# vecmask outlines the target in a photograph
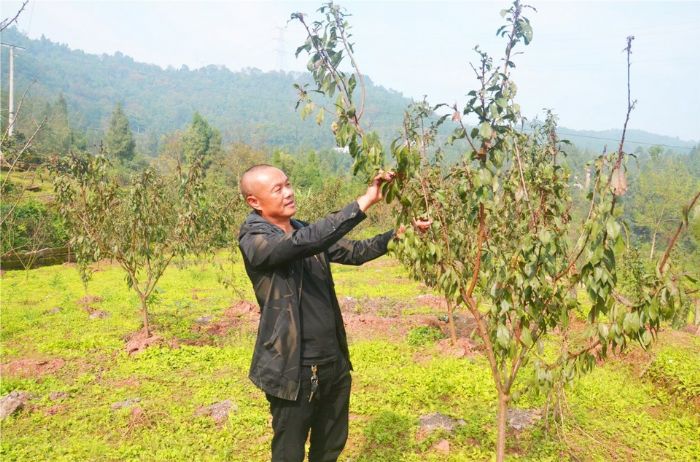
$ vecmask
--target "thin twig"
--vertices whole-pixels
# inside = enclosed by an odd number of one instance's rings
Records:
[[[0,23],[0,32],[4,31],[7,28],[12,24],[17,21],[21,13],[22,13],[29,1],[30,0],[25,0],[13,18],[7,18],[3,20]]]
[[[682,220],[672,238],[658,266],[659,272],[663,274],[668,259],[671,251],[675,245],[677,240],[679,236],[686,224],[685,220]],[[688,213],[693,209],[696,203],[700,197],[700,190],[694,197],[687,208]]]

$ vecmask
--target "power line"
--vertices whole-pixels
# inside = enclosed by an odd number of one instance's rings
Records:
[[[663,144],[659,143],[654,143],[646,142],[631,140],[624,140],[628,143],[632,143],[655,146],[661,146],[671,148],[685,149],[689,150],[694,148],[693,147]],[[608,141],[612,141],[619,142],[619,139],[600,137],[595,136],[572,133],[559,132],[561,135],[594,139]]]

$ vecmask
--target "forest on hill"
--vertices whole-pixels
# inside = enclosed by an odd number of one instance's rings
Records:
[[[260,147],[303,148],[324,149],[335,145],[329,129],[330,117],[319,125],[301,119],[295,109],[297,97],[293,84],[305,85],[311,82],[309,74],[293,72],[264,72],[253,68],[234,72],[222,66],[212,65],[196,69],[186,67],[164,69],[152,64],[140,63],[121,53],[96,55],[73,49],[45,38],[31,39],[13,27],[2,32],[2,40],[26,48],[17,53],[15,62],[16,90],[19,94],[27,90],[25,108],[18,124],[20,130],[47,114],[47,105],[55,105],[61,96],[65,100],[71,125],[84,134],[88,144],[97,145],[105,133],[109,118],[116,104],[121,104],[133,130],[138,150],[147,156],[156,156],[163,136],[173,131],[184,129],[196,110],[220,131],[224,142],[238,142]],[[405,108],[412,100],[398,92],[373,83],[369,76],[366,117],[372,129],[378,131],[385,141],[389,141],[399,133]],[[590,131],[561,128],[562,137],[570,140],[583,151],[600,152],[606,145],[610,149],[620,137],[620,130]],[[687,154],[694,146],[693,142],[636,130],[629,130],[627,148],[631,151],[659,145]],[[5,80],[2,96],[2,108],[7,108],[7,84]],[[7,62],[7,49],[3,48],[3,62]],[[448,150],[455,159],[459,154]]]
[[[26,48],[16,54],[16,88],[18,92],[29,89],[29,98],[24,120],[28,122],[30,113],[34,119],[41,119],[47,102],[53,104],[62,94],[70,111],[69,120],[77,129],[87,132],[88,140],[94,143],[103,133],[115,104],[122,103],[141,151],[147,155],[157,155],[158,143],[163,135],[186,126],[195,111],[199,112],[221,131],[224,141],[235,141],[258,146],[321,148],[334,145],[326,122],[320,126],[300,119],[295,111],[296,93],[293,84],[302,84],[310,82],[308,75],[291,72],[264,72],[253,68],[234,73],[223,66],[212,65],[191,70],[186,67],[163,69],[155,65],[140,63],[120,53],[113,55],[91,55],[45,39],[33,40],[12,28],[4,30],[2,40]],[[392,137],[401,125],[403,108],[411,101],[399,93],[374,84],[370,81],[368,87],[370,103],[366,113],[376,130]],[[3,107],[7,107],[7,91],[3,89]],[[8,51],[3,49],[5,63]]]

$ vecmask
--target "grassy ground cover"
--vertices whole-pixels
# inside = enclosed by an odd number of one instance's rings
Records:
[[[230,317],[227,313],[241,298],[253,300],[253,295],[240,263],[226,272],[235,279],[237,290],[226,289],[220,282],[221,271],[211,262],[191,262],[166,271],[152,310],[154,328],[163,339],[160,345],[130,356],[124,351],[125,339],[139,327],[138,300],[127,288],[120,268],[102,262],[85,292],[75,268],[69,265],[5,273],[2,277],[1,347],[2,376],[0,395],[19,389],[34,395],[25,408],[3,421],[0,457],[3,461],[171,461],[176,460],[267,461],[271,433],[266,398],[246,379],[256,328],[250,316]],[[345,308],[354,366],[350,437],[342,461],[439,461],[490,460],[495,442],[495,394],[486,362],[478,352],[459,359],[442,348],[425,324],[442,314],[442,308],[426,302],[426,288],[412,281],[393,260],[384,257],[363,267],[334,267],[336,288]],[[544,422],[510,435],[508,451],[511,460],[700,460],[700,338],[681,332],[665,332],[650,354],[634,349],[578,381],[567,393],[567,417],[563,426],[546,432]],[[465,422],[451,433],[441,430],[427,434],[419,430],[419,416],[437,412]],[[229,416],[218,423],[204,411],[207,406],[229,400]],[[524,394],[515,406],[524,409],[542,408],[543,398]],[[210,329],[218,323],[226,329]]]

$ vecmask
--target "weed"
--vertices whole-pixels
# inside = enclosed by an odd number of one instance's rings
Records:
[[[407,336],[407,343],[412,346],[421,346],[432,343],[445,337],[439,328],[432,326],[419,326],[410,330]]]

